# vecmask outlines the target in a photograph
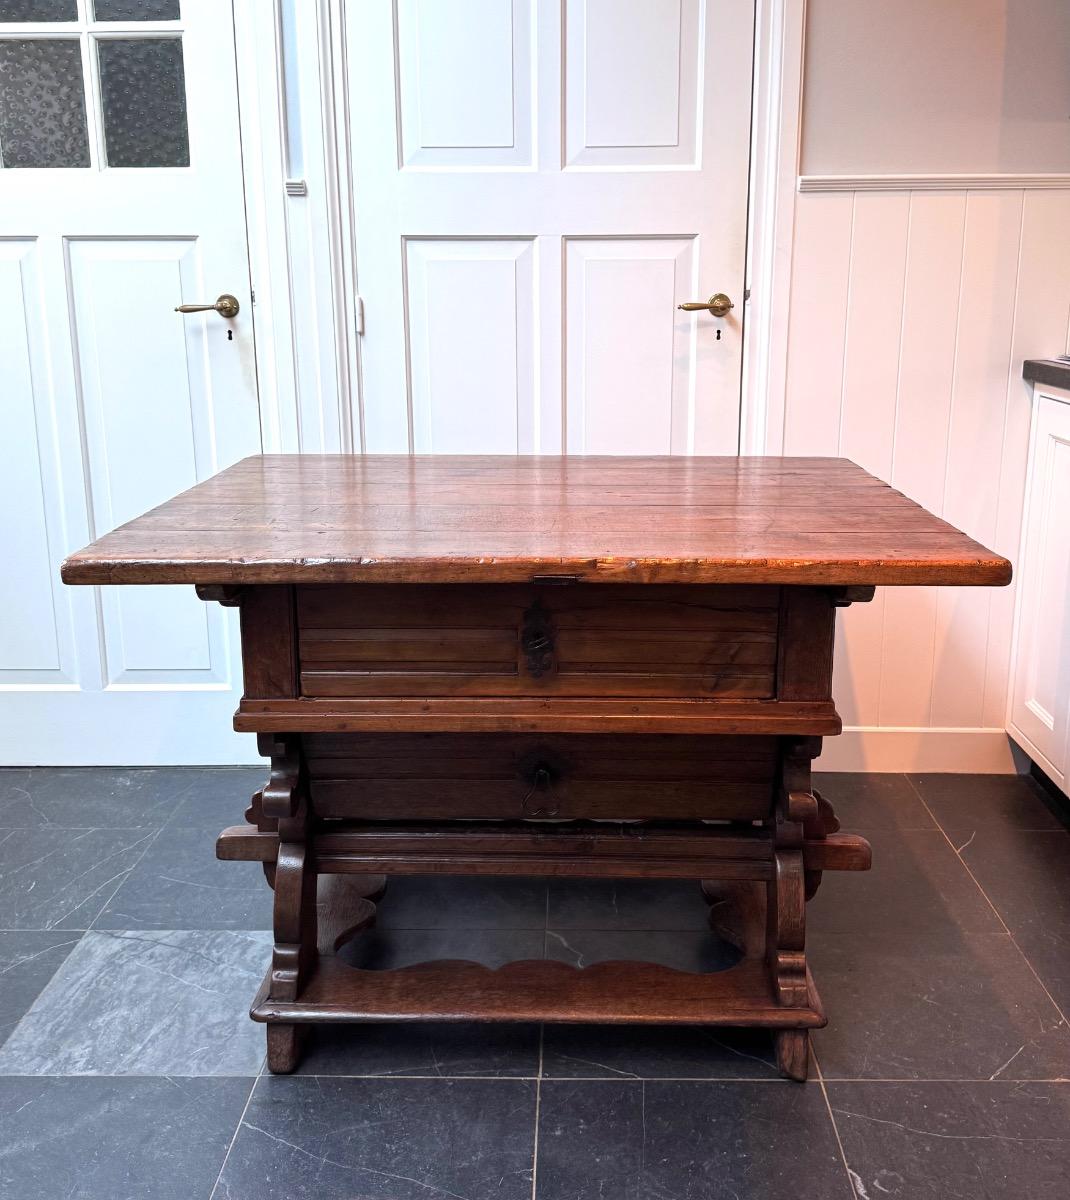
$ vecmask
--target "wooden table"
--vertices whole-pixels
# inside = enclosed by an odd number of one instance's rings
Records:
[[[865,870],[871,855],[864,839],[841,832],[831,806],[810,784],[822,737],[841,732],[831,690],[835,609],[871,599],[875,585],[1003,585],[1011,565],[844,459],[262,456],[245,460],[94,543],[65,562],[62,577],[73,584],[194,584],[202,598],[240,607],[245,687],[234,727],[256,733],[271,774],[239,824],[219,836],[220,858],[261,861],[274,892],[274,952],[251,1016],[267,1024],[269,1068],[292,1071],[308,1023],[409,1019],[579,1021],[765,1026],[775,1030],[779,1068],[795,1080],[807,1076],[809,1030],[826,1022],[805,958],[805,907],[826,870]],[[333,953],[374,919],[375,903],[390,873],[689,878],[701,882],[714,928],[741,947],[738,965],[716,974],[691,974],[644,962],[607,962],[580,969],[554,961],[520,961],[495,970],[470,962],[433,962],[397,970],[357,971]]]

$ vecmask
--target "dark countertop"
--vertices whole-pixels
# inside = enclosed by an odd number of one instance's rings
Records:
[[[1070,390],[1070,356],[1062,356],[1054,359],[1026,360],[1023,365],[1023,378],[1028,381]]]

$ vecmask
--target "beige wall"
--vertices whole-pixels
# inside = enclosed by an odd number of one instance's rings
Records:
[[[1070,172],[1070,0],[808,0],[806,69],[801,170],[803,174],[986,173]]]

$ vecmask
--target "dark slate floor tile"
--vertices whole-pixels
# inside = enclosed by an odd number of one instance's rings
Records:
[[[903,932],[948,933],[957,930],[968,932],[1002,932],[1002,926],[941,831],[867,831],[866,835],[873,848],[873,867],[868,873],[826,872],[816,897],[807,907],[808,928],[818,937],[831,933],[861,935]]]
[[[704,931],[609,930],[549,929],[546,934],[546,957],[584,968],[596,962],[618,960],[636,960],[656,963],[683,971],[702,972],[716,972],[726,969],[739,961],[739,951],[714,936],[708,928]]]
[[[697,882],[684,880],[577,880],[557,878],[549,880],[548,927],[556,929],[601,929],[696,930],[707,929],[709,907]]]
[[[188,768],[14,768],[0,770],[0,827],[37,828],[159,828],[169,818],[197,773]]]
[[[266,763],[263,767],[225,768],[203,768],[190,770],[191,777],[183,798],[176,810],[175,823],[186,826],[195,826],[209,832],[214,839],[224,827],[243,823],[245,811],[255,791],[262,787],[268,778],[269,769]]]
[[[339,957],[353,966],[371,970],[389,970],[438,959],[457,959],[478,962],[490,967],[498,967],[516,959],[543,959],[543,932],[539,930],[453,929],[442,930],[374,928],[361,934],[342,947]]]
[[[270,934],[208,931],[109,933],[90,931],[79,941],[0,1050],[0,1075],[256,1075],[264,1056],[264,1031],[248,1019],[248,1008],[270,960]]]
[[[252,1079],[198,1079],[173,1077],[149,1079],[77,1078],[72,1079],[0,1078],[0,1194],[13,1200],[191,1200],[208,1200],[251,1086]]]
[[[822,1091],[817,1085],[801,1086],[769,1082],[640,1082],[608,1080],[575,1082],[544,1081],[541,1090],[536,1200],[666,1200],[670,1197],[692,1197],[703,1200],[797,1200],[800,1196],[847,1200],[852,1195]]]
[[[202,825],[184,823],[181,814],[165,828],[115,892],[93,924],[96,929],[271,929],[273,895],[259,863],[220,861],[215,856],[215,839],[223,824],[212,832]],[[234,821],[241,821],[240,811]]]
[[[0,1046],[5,1040],[82,936],[79,932],[18,931],[14,932],[0,932]]]
[[[545,929],[546,903],[546,881],[540,878],[517,877],[425,876],[391,878],[386,894],[379,905],[377,923],[380,928],[440,929],[451,928],[487,929]]]
[[[769,1031],[681,1026],[545,1025],[543,1037],[543,1073],[546,1078],[735,1079],[779,1078],[773,1058],[773,1041]]]
[[[961,854],[1030,962],[1066,1013],[1070,1008],[1070,834],[1063,832],[1035,832],[1007,829],[981,829],[963,849]]]
[[[428,1200],[432,1197],[452,1197],[458,1200],[528,1200],[531,1194],[534,1142],[535,1084],[517,1080],[383,1080],[265,1077],[259,1080],[220,1179],[215,1200]]]
[[[1015,1080],[1070,1078],[1070,1031],[1007,934],[900,935],[885,933],[874,939],[835,936],[812,939],[809,952],[810,962],[830,1023],[812,1036],[825,1078]]]
[[[7,929],[86,929],[156,836],[156,830],[132,829],[64,830],[43,828],[15,830],[0,843],[0,920]]]
[[[950,834],[969,834],[981,828],[1051,830],[1063,828],[1048,805],[1044,790],[1030,776],[1004,775],[914,774],[910,779],[942,828]],[[962,839],[951,837],[957,844]]]
[[[979,1200],[1066,1200],[1070,1175],[1070,1084],[1000,1083],[830,1083],[827,1090],[858,1198],[897,1197],[903,1200],[947,1200],[953,1196]]]
[[[814,773],[814,785],[832,804],[840,820],[843,830],[849,832],[865,832],[871,830],[914,830],[935,829],[937,824],[904,774],[845,773]]]
[[[535,1077],[539,1069],[539,1026],[530,1024],[429,1022],[393,1023],[353,1025],[328,1025],[312,1028],[298,1074],[305,1075],[375,1077]]]

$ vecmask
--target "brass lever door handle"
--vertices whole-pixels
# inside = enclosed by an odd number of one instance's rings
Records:
[[[725,317],[734,305],[728,296],[723,293],[715,293],[705,302],[686,302],[678,305],[678,309],[690,312],[695,311],[709,311],[715,317]]]
[[[214,303],[204,304],[184,304],[176,307],[174,311],[182,313],[194,313],[214,310],[226,319],[233,319],[240,310],[239,302],[233,295],[224,293],[220,295]]]

